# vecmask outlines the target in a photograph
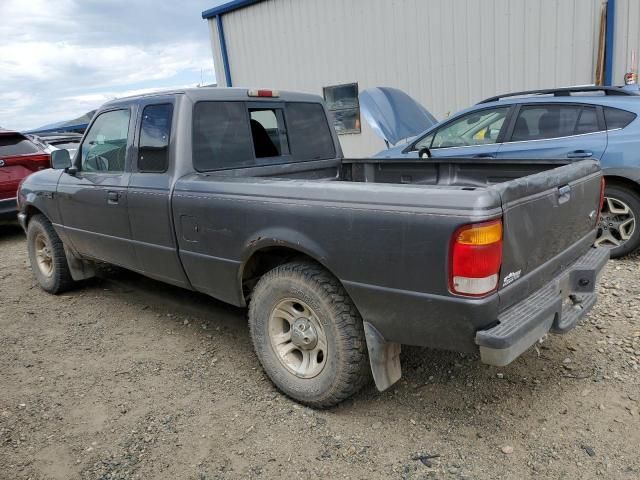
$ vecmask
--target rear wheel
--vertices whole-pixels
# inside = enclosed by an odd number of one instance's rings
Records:
[[[611,248],[611,257],[615,258],[623,256],[635,250],[640,244],[640,229],[637,224],[640,219],[640,201],[636,193],[626,187],[615,185],[605,187],[605,197],[598,227],[598,236],[595,245]]]
[[[362,320],[348,295],[338,280],[319,266],[310,262],[303,261],[289,263],[275,268],[262,277],[253,291],[249,314],[249,324],[255,351],[266,373],[277,387],[287,395],[304,404],[314,407],[330,407],[353,395],[371,377]]]
[[[69,270],[63,244],[49,221],[42,215],[36,215],[30,219],[27,230],[27,241],[29,257],[32,270],[41,288],[47,292],[55,294],[60,293],[72,287],[74,283]]]

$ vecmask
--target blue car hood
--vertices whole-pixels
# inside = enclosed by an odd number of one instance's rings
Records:
[[[361,91],[359,95],[360,108],[365,119],[375,133],[389,143],[395,145],[401,141],[418,135],[437,123],[435,117],[416,101],[404,92],[395,88],[385,87],[375,87]]]

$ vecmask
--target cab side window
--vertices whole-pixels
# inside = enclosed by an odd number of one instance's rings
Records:
[[[166,172],[168,167],[169,151],[169,144],[171,129],[173,110],[173,105],[169,104],[159,104],[155,105],[148,105],[143,109],[138,150],[138,171],[142,172],[157,173]]]
[[[444,148],[492,144],[496,143],[498,137],[509,109],[509,107],[498,107],[500,108],[487,109],[470,113],[446,125],[438,130],[433,137],[430,148]],[[429,146],[423,142],[431,136],[429,136],[417,144],[421,148]]]
[[[97,117],[87,134],[80,148],[81,170],[87,172],[122,173],[125,169],[127,142],[129,127],[130,113],[128,109],[104,112]]]

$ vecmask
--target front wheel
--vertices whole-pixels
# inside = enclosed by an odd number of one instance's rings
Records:
[[[49,221],[42,215],[36,215],[30,219],[27,230],[27,242],[30,264],[35,277],[41,288],[47,292],[55,294],[63,292],[71,288],[74,282],[71,276],[63,244]]]
[[[302,261],[289,263],[275,268],[263,276],[254,289],[249,311],[249,324],[255,351],[266,373],[277,387],[284,393],[303,404],[320,408],[333,406],[355,393],[371,377],[362,320],[351,300],[339,281],[321,267],[310,262]]]
[[[625,255],[636,249],[640,244],[640,230],[637,226],[637,222],[640,217],[640,200],[635,192],[622,186],[612,185],[605,187],[605,196],[598,226],[598,237],[594,245],[611,248],[611,258],[617,258]]]

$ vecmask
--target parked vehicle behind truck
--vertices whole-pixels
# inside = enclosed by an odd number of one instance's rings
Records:
[[[42,289],[57,294],[94,275],[94,261],[111,263],[168,283],[200,292],[236,306],[248,306],[249,327],[255,350],[264,370],[282,392],[314,408],[332,406],[356,392],[372,375],[380,391],[400,379],[400,344],[420,345],[463,352],[480,352],[482,361],[495,365],[507,365],[548,332],[570,331],[595,302],[597,277],[609,257],[606,249],[592,248],[603,190],[602,174],[596,161],[456,159],[425,162],[419,159],[345,159],[319,96],[260,90],[201,88],[120,99],[104,105],[93,118],[73,161],[64,150],[52,152],[54,168],[31,176],[21,185],[19,218],[26,231],[32,270]]]
[[[17,205],[16,201],[18,185],[24,178],[34,172],[50,167],[50,158],[48,153],[20,133],[0,128],[0,220],[16,220],[17,210]]]
[[[613,258],[628,254],[640,246],[640,121],[640,98],[637,88],[601,87],[573,87],[510,93],[489,98],[438,123],[428,113],[420,115],[422,107],[401,91],[383,87],[363,91],[360,96],[363,113],[374,129],[381,137],[397,145],[376,155],[385,158],[418,158],[422,151],[437,159],[445,157],[492,158],[509,161],[515,158],[565,158],[572,162],[591,157],[600,161],[606,180],[605,200],[598,228],[597,244],[610,249]],[[409,123],[404,112],[411,114]]]

